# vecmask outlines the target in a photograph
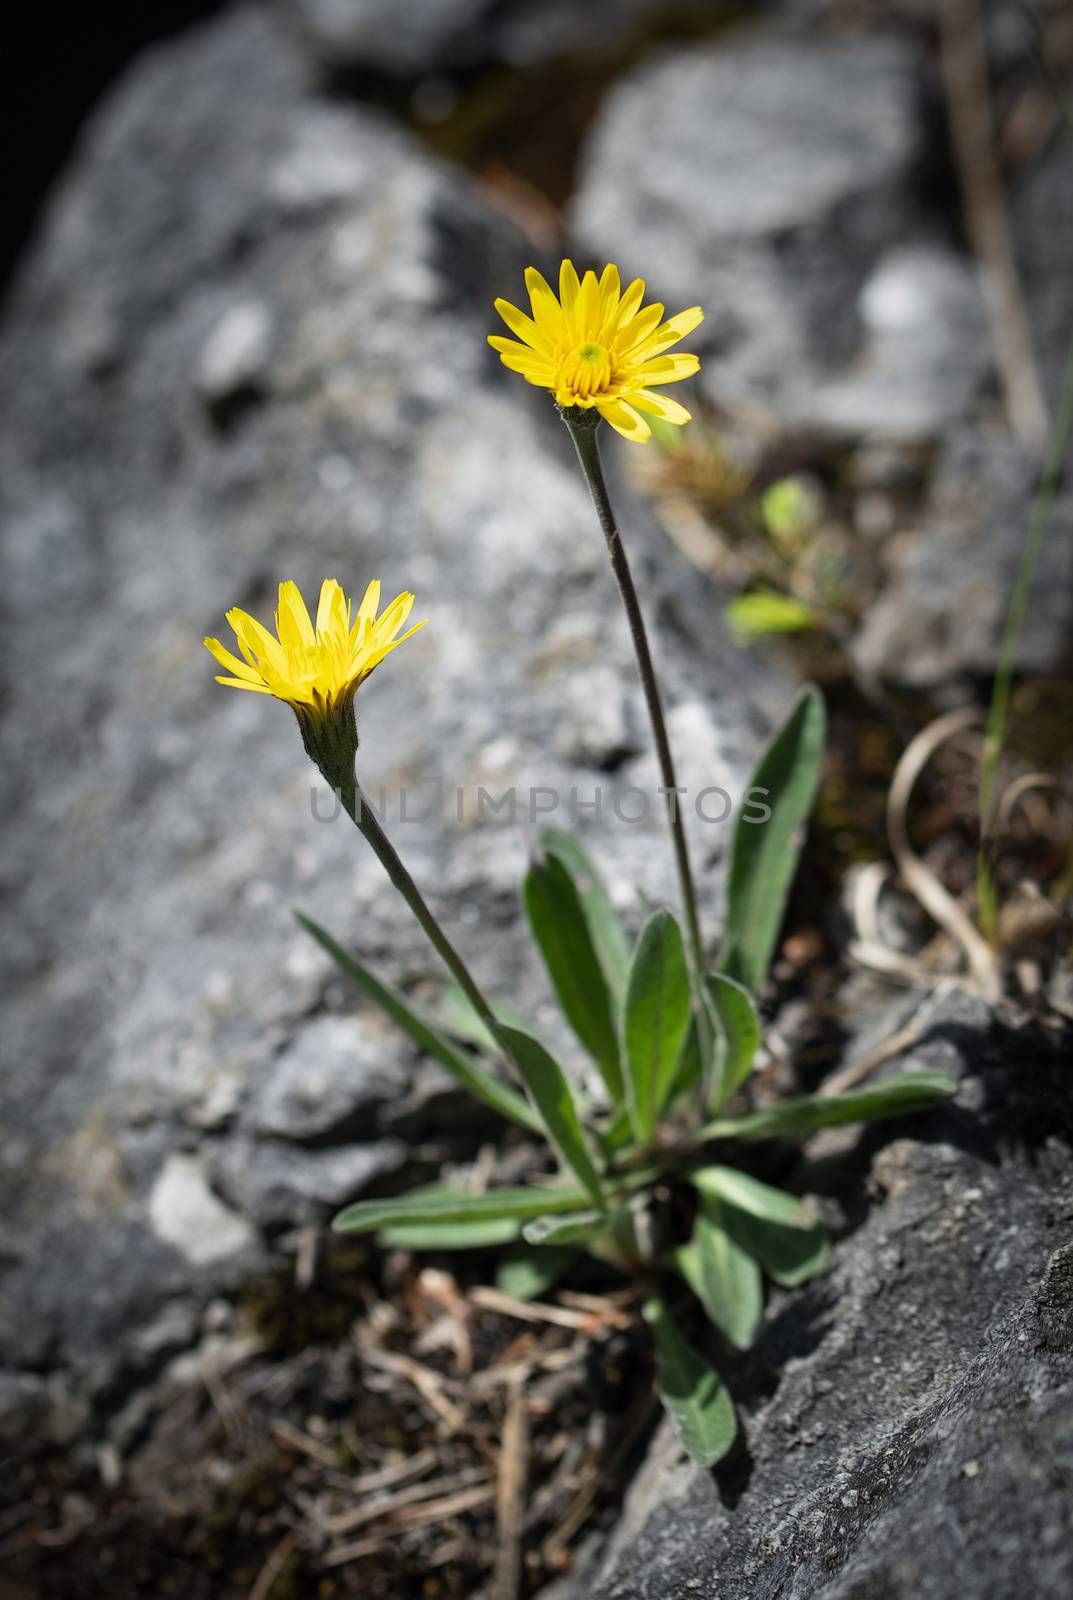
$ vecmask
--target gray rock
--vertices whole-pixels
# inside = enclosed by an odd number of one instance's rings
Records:
[[[299,23],[320,60],[333,67],[363,67],[405,77],[424,71],[471,52],[465,48],[477,20],[487,8],[487,0],[397,0],[388,8],[378,0],[293,0]]]
[[[383,1174],[400,1171],[406,1161],[407,1147],[398,1140],[386,1139],[315,1150],[298,1150],[284,1141],[232,1139],[213,1151],[213,1172],[221,1188],[260,1229],[277,1230],[289,1225],[328,1220],[333,1212]]]
[[[356,1124],[374,1122],[378,1108],[401,1097],[408,1088],[413,1069],[403,1039],[386,1020],[372,1016],[327,1016],[315,1018],[297,1034],[257,1085],[246,1120],[258,1133],[296,1140],[314,1140],[330,1135],[357,1131]]]
[[[853,647],[863,670],[917,688],[939,684],[958,674],[993,672],[1015,580],[1029,527],[1039,470],[1008,437],[979,428],[956,433],[944,448],[916,527],[888,549],[889,572],[882,595],[868,611]],[[1021,670],[1050,671],[1068,657],[1073,611],[1073,492],[1065,487],[1053,502],[1032,596],[1018,645],[1017,663]]]
[[[668,1428],[662,1427],[608,1551],[566,1592],[599,1600],[752,1600],[758,1595],[841,1600],[977,1597],[1000,1600],[1015,1592],[1059,1600],[1073,1583],[1073,1520],[1068,1492],[1073,1395],[1069,1226],[1073,1217],[1072,1103],[1061,1042],[982,1028],[980,1005],[955,994],[924,1011],[931,1028],[911,1065],[930,1066],[959,1059],[968,1111],[956,1109],[864,1135],[848,1168],[857,1185],[870,1176],[871,1211],[837,1247],[832,1271],[803,1294],[773,1302],[756,1345],[735,1376],[744,1427],[743,1446],[713,1476],[685,1464]]]
[[[214,327],[199,354],[195,377],[196,387],[210,408],[216,410],[259,388],[267,374],[273,343],[273,320],[270,308],[259,300],[247,300],[231,307]]]
[[[252,1231],[242,1217],[229,1210],[212,1191],[200,1162],[196,1158],[176,1153],[169,1156],[149,1196],[148,1207],[151,1225],[158,1238],[175,1249],[193,1266],[198,1267],[246,1251],[253,1243]]]
[[[380,0],[283,0],[287,14],[293,14],[301,36],[317,62],[331,69],[360,69],[402,78],[419,77],[495,61],[526,69],[563,57],[602,56],[615,53],[665,19],[665,0],[590,0],[582,7],[570,0],[439,0],[402,0],[388,8]],[[675,0],[674,20],[717,21],[733,8],[723,0]]]
[[[591,789],[624,705],[638,705],[632,654],[594,517],[551,404],[502,372],[485,343],[493,294],[518,292],[525,247],[471,190],[383,121],[318,99],[294,40],[260,9],[241,10],[143,57],[92,122],[9,301],[0,343],[0,529],[16,581],[2,596],[11,674],[3,705],[1,885],[21,906],[4,930],[6,1072],[0,1082],[6,1203],[0,1337],[12,1363],[76,1370],[94,1394],[140,1357],[136,1340],[180,1293],[198,1305],[248,1274],[259,1232],[320,1217],[403,1165],[406,1137],[479,1141],[487,1130],[405,1045],[388,1041],[382,1023],[292,920],[295,905],[311,912],[397,983],[427,974],[434,963],[420,931],[347,821],[335,818],[284,706],[217,687],[201,642],[234,603],[268,616],[278,578],[414,589],[430,624],[361,691],[362,781],[385,794],[398,847],[484,984],[544,1025],[551,999],[518,915],[531,789],[551,789],[567,821],[571,788]],[[622,504],[673,707],[700,707],[700,748],[730,750],[736,783],[792,685],[742,662],[712,625],[709,597],[664,545],[642,508]],[[241,306],[271,307],[271,358],[257,399],[216,427],[192,378]],[[656,813],[637,826],[608,820],[595,844],[629,916],[638,918],[633,882],[655,899],[674,898],[671,862]],[[559,743],[561,708],[598,665],[591,690],[609,703],[581,738]],[[361,1075],[348,1082],[342,1045],[314,1096],[305,1073],[326,1068],[316,1043],[362,1033]],[[487,781],[518,790],[516,819],[474,817],[476,786]],[[399,820],[400,797],[437,791],[442,797],[417,821]],[[697,854],[719,854],[703,823],[690,820]],[[593,641],[587,661],[570,644],[573,617]]]
[[[853,436],[889,429],[897,435],[926,434],[965,410],[989,361],[974,277],[963,259],[938,245],[916,182],[923,156],[919,61],[903,44],[887,39],[744,39],[666,54],[623,78],[611,92],[584,151],[581,185],[571,210],[576,235],[595,260],[616,259],[629,274],[658,265],[657,288],[673,309],[700,301],[707,319],[690,343],[705,356],[701,384],[718,404]]]
[[[1057,411],[1073,328],[1073,289],[1068,268],[1073,250],[1073,171],[1069,159],[1066,130],[1059,120],[1048,146],[1014,185],[1010,198],[1010,224],[1033,337],[1034,352],[1052,414]]]

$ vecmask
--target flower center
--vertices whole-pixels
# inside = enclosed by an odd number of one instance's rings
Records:
[[[596,343],[588,342],[579,345],[565,357],[559,369],[557,389],[568,391],[573,400],[584,400],[607,389],[611,381],[611,358],[606,348]]]

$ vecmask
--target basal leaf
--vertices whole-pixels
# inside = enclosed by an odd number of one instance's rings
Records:
[[[297,920],[351,979],[403,1029],[420,1048],[440,1062],[467,1090],[502,1115],[541,1135],[545,1132],[542,1122],[521,1094],[497,1078],[479,1062],[455,1046],[396,992],[378,980],[358,958],[346,950],[325,930],[301,913],[296,913]]]
[[[730,1167],[713,1164],[688,1173],[689,1180],[702,1196],[712,1196],[754,1216],[799,1229],[809,1228],[815,1220],[815,1213],[799,1198]]]
[[[703,1306],[710,1320],[735,1347],[744,1349],[751,1343],[761,1319],[763,1307],[762,1275],[758,1261],[727,1232],[723,1224],[721,1203],[713,1197],[705,1197],[698,1213],[691,1242],[674,1252],[674,1262],[681,1275]]]
[[[716,1046],[711,1101],[712,1110],[720,1110],[749,1076],[761,1038],[761,1027],[752,998],[744,986],[722,973],[713,973],[706,980],[706,988],[718,1020],[718,1041]]]
[[[623,1085],[612,997],[596,950],[582,900],[567,868],[556,854],[548,853],[531,865],[524,882],[523,896],[529,922],[561,1006],[570,1025],[599,1068],[613,1105],[622,1103]]]
[[[430,1223],[409,1223],[378,1229],[377,1241],[386,1248],[399,1249],[417,1252],[485,1248],[512,1243],[518,1239],[521,1224],[514,1218],[487,1218],[468,1222]]]
[[[538,848],[557,857],[571,877],[584,909],[593,942],[606,980],[616,1002],[620,1001],[625,989],[630,957],[630,944],[620,918],[612,903],[598,871],[584,848],[573,834],[546,824],[538,835]]]
[[[770,743],[753,774],[749,792],[771,811],[767,820],[748,820],[749,801],[738,812],[732,837],[724,941],[717,967],[756,994],[766,979],[804,837],[805,824],[812,807],[821,775],[825,736],[825,711],[819,691],[810,686],[802,692],[788,719]]]
[[[451,1224],[470,1225],[492,1221],[521,1223],[535,1216],[580,1210],[588,1204],[588,1193],[579,1184],[544,1186],[535,1185],[496,1189],[476,1194],[442,1185],[426,1186],[403,1195],[356,1202],[337,1214],[332,1224],[334,1231],[359,1233],[406,1226],[432,1226],[445,1229]]]
[[[566,1163],[580,1180],[596,1207],[604,1207],[604,1193],[585,1141],[569,1085],[559,1065],[539,1042],[521,1031],[497,1024],[496,1035],[509,1060],[522,1077],[550,1137]]]
[[[732,1446],[737,1427],[733,1405],[718,1373],[710,1367],[679,1331],[662,1299],[654,1295],[645,1305],[644,1314],[655,1338],[660,1392],[682,1444],[694,1461],[707,1468],[719,1461]]]
[[[752,1139],[787,1137],[808,1133],[819,1128],[898,1117],[931,1108],[955,1096],[958,1091],[957,1083],[943,1074],[920,1071],[903,1073],[872,1088],[824,1097],[819,1095],[796,1098],[734,1118],[722,1118],[707,1124],[697,1137],[709,1139],[741,1138]]]
[[[825,1270],[830,1261],[830,1245],[826,1230],[821,1220],[814,1217],[806,1228],[763,1219],[729,1205],[723,1207],[723,1226],[738,1246],[756,1259],[771,1278],[784,1287],[796,1287]]]
[[[673,1086],[681,1052],[691,1018],[690,983],[681,933],[673,917],[665,910],[658,910],[646,921],[631,963],[624,1005],[623,1034],[627,1081],[627,1101],[635,1134],[640,1143],[648,1144]]]
[[[502,1292],[522,1301],[537,1299],[553,1286],[577,1258],[577,1250],[562,1246],[537,1247],[520,1241],[501,1256],[496,1269],[496,1285]]]
[[[443,983],[435,1005],[436,1019],[441,1031],[454,1038],[475,1046],[484,1052],[497,1058],[501,1056],[500,1047],[489,1029],[455,979],[448,976]],[[511,1008],[497,1003],[494,1010],[502,1021],[513,1027],[527,1028],[525,1019]]]

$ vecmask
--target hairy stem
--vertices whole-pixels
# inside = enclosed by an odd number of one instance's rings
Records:
[[[491,1008],[465,964],[433,914],[385,832],[373,808],[365,798],[356,782],[339,790],[342,804],[379,859],[393,885],[404,898],[435,949],[483,1022],[494,1030],[494,1018]]]
[[[660,692],[641,609],[620,532],[617,527],[601,463],[596,427],[587,421],[577,423],[564,415],[607,545],[610,562],[626,612],[655,741],[672,836],[681,897],[686,919],[692,962],[698,983],[704,971],[704,955],[696,900],[672,756]]]

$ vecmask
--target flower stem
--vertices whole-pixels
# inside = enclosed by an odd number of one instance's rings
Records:
[[[436,919],[387,836],[373,808],[363,795],[358,784],[354,782],[339,789],[342,804],[379,859],[393,885],[407,902],[425,933],[481,1020],[490,1028],[494,1029],[494,1019],[491,1008],[465,964]]]
[[[660,691],[641,609],[620,532],[617,527],[603,471],[595,425],[586,421],[579,423],[564,415],[607,545],[610,562],[626,612],[656,746],[663,786],[666,793],[668,814],[692,960],[698,982],[706,969],[697,906],[677,788],[674,765],[664,715]]]

